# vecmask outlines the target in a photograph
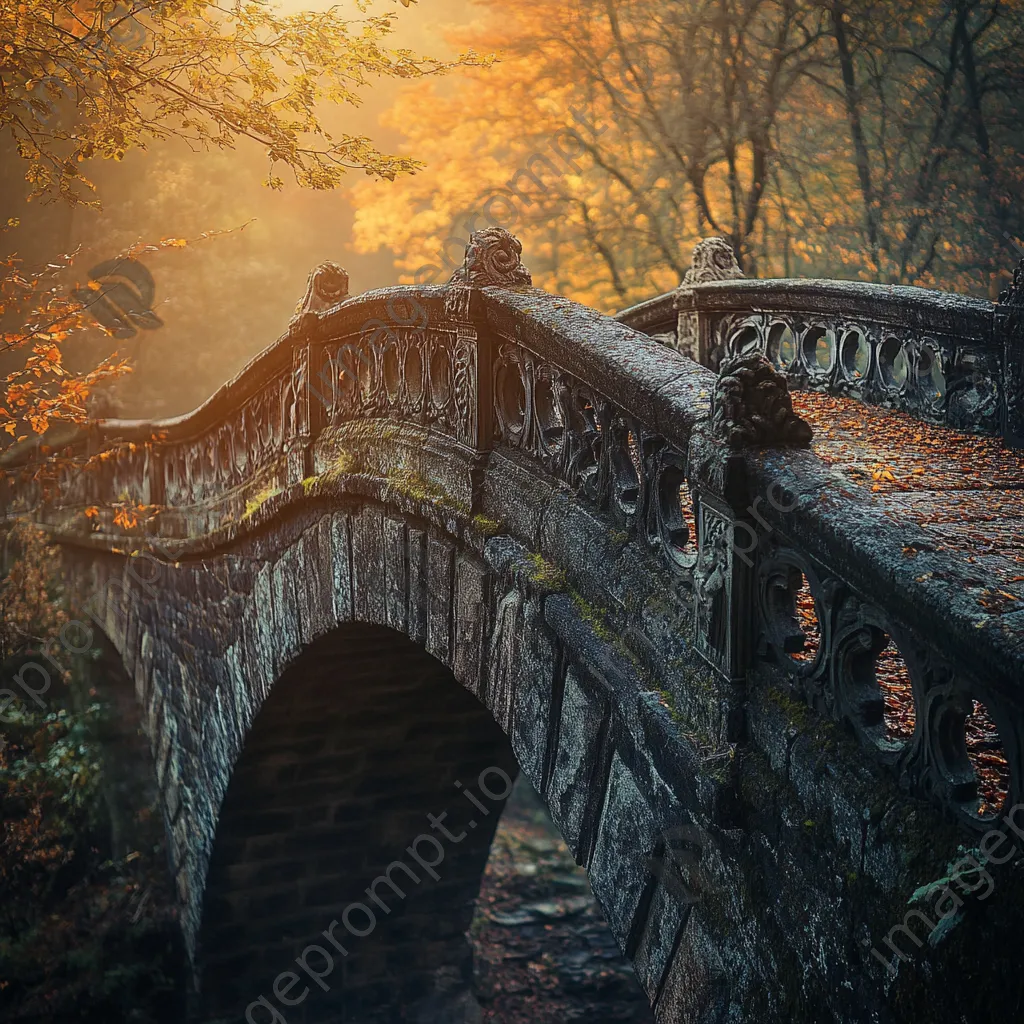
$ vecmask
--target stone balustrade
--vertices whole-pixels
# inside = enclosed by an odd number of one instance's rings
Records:
[[[703,365],[716,369],[725,357],[760,351],[784,374],[793,388],[821,391],[908,412],[919,419],[967,431],[1000,436],[1017,445],[1024,444],[1024,420],[1019,413],[1024,384],[1021,372],[1024,344],[1012,319],[1012,310],[1024,304],[1020,284],[1007,290],[1001,303],[920,288],[859,282],[799,279],[750,280],[735,272],[726,274],[702,260],[699,251],[694,265],[704,269],[676,290],[624,310],[615,318],[684,351]]]

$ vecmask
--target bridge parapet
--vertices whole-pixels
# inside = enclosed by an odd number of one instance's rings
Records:
[[[920,419],[966,431],[1001,436],[1018,445],[1024,444],[1024,422],[1020,410],[1024,384],[1021,365],[1023,342],[1010,326],[1010,309],[1024,301],[1019,284],[1003,293],[1001,304],[927,289],[862,282],[803,279],[747,280],[740,277],[737,266],[735,275],[711,267],[673,291],[624,310],[615,318],[683,350],[700,363],[716,370],[723,359],[742,353],[761,352],[798,388],[842,395],[910,413]]]

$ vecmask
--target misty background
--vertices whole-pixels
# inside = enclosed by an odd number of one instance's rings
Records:
[[[261,146],[242,140],[234,151],[193,152],[183,143],[154,144],[146,152],[130,151],[122,162],[94,162],[88,171],[104,201],[102,210],[70,209],[61,203],[25,204],[24,165],[11,151],[0,155],[0,218],[18,217],[21,225],[5,234],[6,252],[16,252],[26,265],[45,264],[56,253],[78,252],[67,286],[86,283],[90,267],[117,256],[134,243],[154,243],[166,238],[195,239],[204,232],[230,230],[225,234],[139,256],[155,280],[154,310],[164,325],[116,343],[97,329],[94,339],[68,344],[68,365],[82,369],[115,346],[134,361],[134,371],[115,384],[121,416],[144,418],[174,416],[193,409],[242,368],[249,359],[281,335],[304,292],[309,270],[326,259],[341,263],[349,272],[352,294],[399,282],[394,253],[384,248],[372,253],[357,253],[352,246],[353,210],[351,188],[366,178],[361,171],[350,172],[347,186],[327,193],[302,189],[287,177],[281,191],[260,185],[269,165]],[[442,58],[456,54],[443,37],[447,28],[470,25],[476,13],[470,0],[425,0],[406,9],[395,2],[395,30],[386,44]],[[406,151],[399,131],[377,123],[401,91],[414,90],[426,83],[379,78],[363,91],[363,105],[323,109],[328,130],[369,136],[383,152]],[[354,0],[280,0],[283,12],[339,7],[352,21],[362,17]],[[449,89],[452,81],[441,79],[434,86]],[[385,13],[385,5],[377,4],[372,12]]]

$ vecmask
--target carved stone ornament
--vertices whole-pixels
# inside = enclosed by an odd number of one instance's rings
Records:
[[[716,667],[722,667],[727,657],[730,555],[728,523],[718,515],[704,512],[704,530],[693,578],[698,646]]]
[[[481,287],[488,286],[512,287],[517,286],[532,286],[531,274],[521,261],[522,246],[518,239],[501,227],[488,227],[472,233],[466,251],[463,265],[453,273],[449,283]]]
[[[998,302],[1002,305],[1024,307],[1024,259],[1022,257],[1014,271],[1012,282],[1009,287],[1000,292]]]
[[[684,291],[698,284],[713,281],[739,279],[744,277],[728,239],[716,236],[700,240],[694,247],[691,258],[691,266],[686,272],[677,291]],[[665,338],[665,343],[692,359],[699,360],[697,318],[696,312],[680,313],[674,339]]]
[[[325,261],[313,269],[309,275],[305,295],[296,309],[296,316],[311,312],[320,312],[344,300],[349,294],[349,278],[347,272],[339,265],[331,261]]]
[[[685,288],[705,282],[744,278],[744,275],[738,264],[732,247],[726,238],[716,236],[700,240],[692,250],[691,266],[686,272],[679,288]]]
[[[712,398],[711,425],[713,434],[731,447],[792,445],[801,446],[809,444],[813,435],[811,426],[794,412],[786,378],[759,352],[730,357],[723,362]]]

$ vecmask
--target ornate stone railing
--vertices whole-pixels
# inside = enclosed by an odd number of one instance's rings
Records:
[[[724,358],[750,352],[762,352],[787,378],[792,387],[842,395],[907,412],[923,420],[973,432],[1001,436],[1018,445],[1024,444],[1024,418],[1022,412],[1024,340],[1015,334],[1010,321],[1013,308],[1024,304],[1024,292],[1019,283],[1003,294],[1001,304],[922,288],[843,281],[796,279],[744,280],[723,239],[708,239],[695,248],[693,268],[678,289],[622,311],[615,318],[676,348],[715,370]]]
[[[524,462],[536,477],[602,515],[639,552],[653,555],[688,601],[689,619],[660,626],[680,633],[718,674],[727,742],[755,744],[780,771],[788,763],[789,742],[779,706],[810,706],[839,723],[910,792],[938,804],[971,831],[990,826],[995,805],[983,810],[967,744],[967,719],[980,701],[995,724],[1005,757],[1004,802],[1024,797],[1024,652],[1022,615],[986,618],[966,593],[969,565],[925,542],[913,521],[896,521],[807,450],[811,429],[793,413],[785,377],[757,351],[784,329],[805,352],[812,318],[841,354],[850,330],[883,347],[901,322],[903,346],[950,345],[952,363],[991,352],[977,332],[960,337],[957,326],[985,324],[983,304],[831,283],[737,282],[699,286],[693,294],[702,356],[719,365],[720,375],[650,341],[621,320],[652,328],[662,299],[614,319],[532,288],[512,236],[492,228],[473,236],[464,267],[447,287],[395,287],[347,299],[330,265],[314,272],[303,310],[284,335],[193,414],[162,422],[102,420],[78,445],[117,448],[102,469],[67,481],[61,497],[35,512],[65,543],[107,549],[158,545],[165,555],[223,547],[259,525],[262,505],[301,500],[307,486],[332,475],[355,481],[382,471],[361,466],[350,448],[353,423],[390,420],[426,428],[426,443],[463,453],[466,472],[441,482],[453,516],[471,527],[474,517],[501,519],[501,498],[482,485],[483,470],[496,452]],[[910,671],[914,731],[903,738],[887,733],[877,665],[892,641]],[[115,526],[113,509],[121,501],[157,507],[134,531]],[[863,388],[876,378],[879,352],[871,348]],[[668,675],[667,682],[683,705],[687,680]],[[616,623],[627,648],[641,641]],[[648,650],[635,649],[639,663],[650,663]]]

